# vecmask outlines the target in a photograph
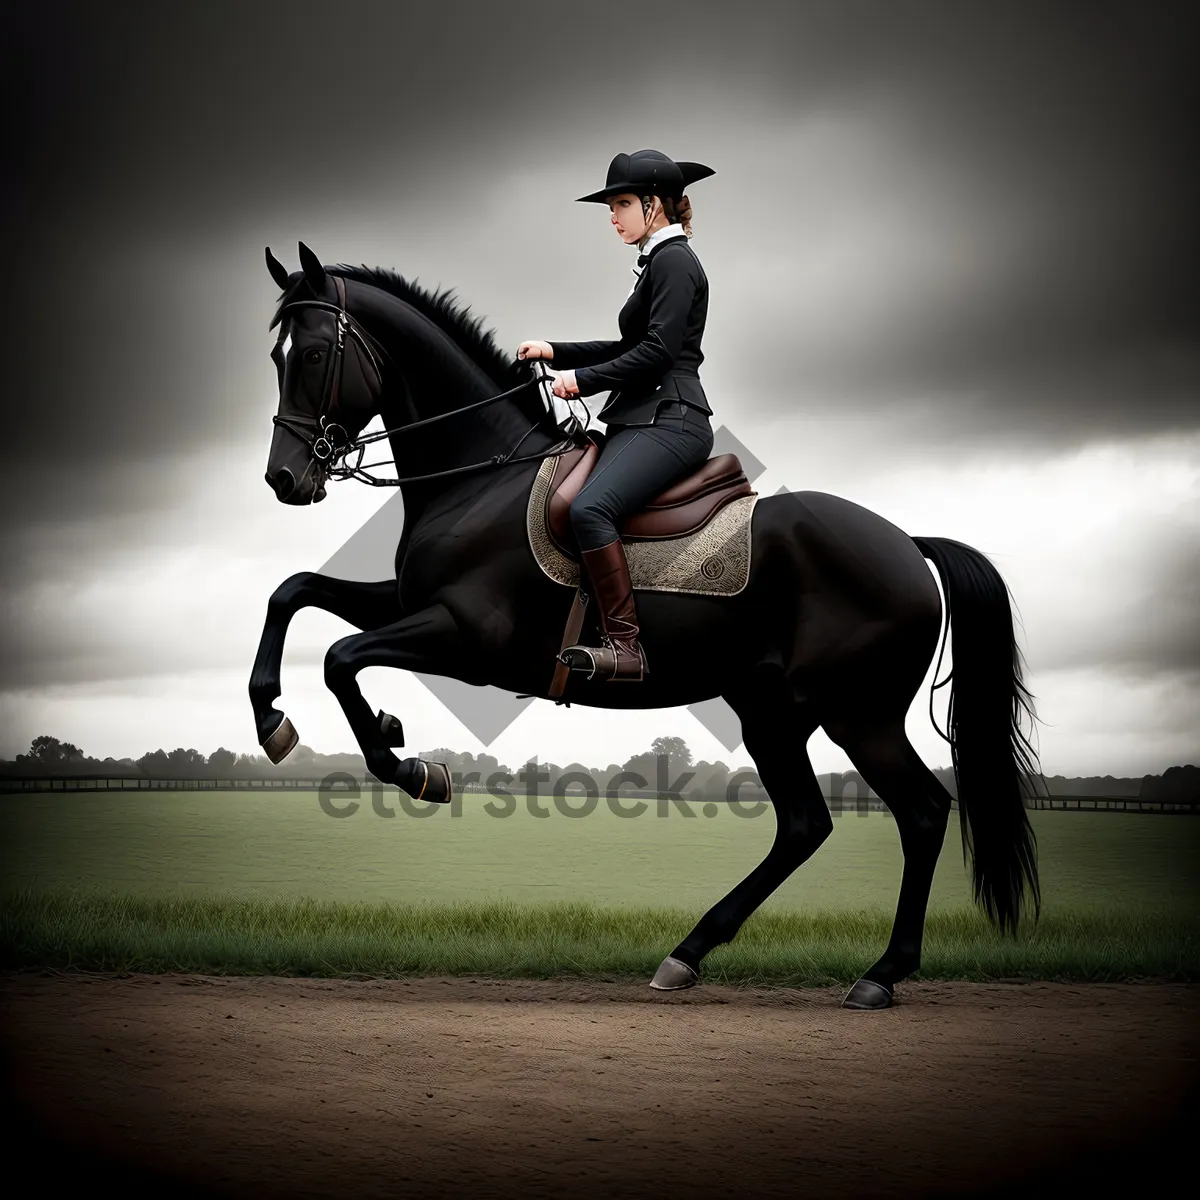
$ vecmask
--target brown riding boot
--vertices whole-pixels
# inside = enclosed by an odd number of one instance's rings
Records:
[[[598,607],[602,645],[598,647],[574,645],[563,650],[558,658],[567,665],[583,669],[591,668],[587,677],[610,681],[642,681],[648,672],[645,654],[637,639],[639,632],[630,577],[624,547],[619,538],[600,548],[581,551],[581,561],[587,572]]]

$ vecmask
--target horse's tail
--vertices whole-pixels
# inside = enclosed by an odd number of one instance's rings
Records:
[[[952,631],[951,687],[945,739],[949,742],[957,789],[964,862],[970,855],[975,901],[1002,931],[1016,932],[1027,887],[1033,898],[1035,921],[1041,904],[1036,841],[1024,804],[1025,790],[1041,777],[1035,750],[1023,730],[1025,719],[1036,721],[1032,696],[1023,683],[1022,656],[1016,640],[1007,586],[993,564],[979,550],[950,539],[917,537],[912,539],[938,571],[946,600],[947,631]]]

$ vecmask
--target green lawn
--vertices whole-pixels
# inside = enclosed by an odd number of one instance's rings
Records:
[[[459,814],[429,805],[427,817],[407,815],[390,789],[385,802],[398,815],[387,819],[372,812],[369,793],[354,815],[337,819],[323,813],[315,793],[181,792],[0,796],[0,849],[4,891],[82,886],[132,898],[174,895],[448,904],[580,902],[605,908],[675,908],[699,914],[740,880],[767,851],[774,831],[772,814],[744,818],[722,804],[690,818],[673,808],[660,818],[653,803],[637,818],[616,817],[603,803],[586,817],[566,817],[546,801],[550,816],[534,818],[521,802],[510,817],[488,816],[486,796],[466,796]],[[1200,916],[1196,882],[1200,821],[1186,816],[1037,812],[1030,814],[1039,839],[1045,910],[1048,914],[1113,909],[1188,918]],[[763,907],[768,913],[893,911],[902,859],[894,823],[886,814],[836,813],[831,839]],[[931,912],[969,909],[970,892],[954,813],[935,879]]]
[[[534,978],[649,979],[661,959],[691,927],[696,913],[676,908],[596,908],[580,903],[411,905],[247,899],[135,897],[92,893],[19,892],[0,903],[0,967],[47,966],[112,971],[385,976],[447,974]],[[1084,980],[1199,979],[1200,921],[1141,913],[1050,914],[1015,937],[1002,938],[975,912],[933,913],[927,924],[920,979],[988,980],[1012,978]],[[882,912],[759,912],[749,919],[733,942],[716,948],[704,961],[706,981],[787,986],[847,985],[860,975],[886,945],[891,916]]]

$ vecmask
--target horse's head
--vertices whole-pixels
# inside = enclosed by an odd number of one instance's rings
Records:
[[[361,432],[378,410],[383,372],[375,344],[365,330],[346,312],[345,283],[339,276],[329,274],[307,245],[299,244],[301,271],[292,274],[266,249],[267,270],[286,295],[272,325],[279,324],[279,337],[272,351],[279,378],[279,404],[265,478],[282,503],[309,504],[324,499],[329,470],[339,451]]]

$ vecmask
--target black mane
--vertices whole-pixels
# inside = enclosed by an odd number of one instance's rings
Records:
[[[521,364],[511,355],[505,354],[496,343],[494,331],[482,329],[484,317],[469,317],[470,306],[460,306],[453,298],[453,288],[433,293],[387,268],[337,264],[326,270],[333,274],[378,288],[411,305],[439,327],[493,380],[502,387],[514,386],[524,378]]]
[[[482,329],[483,318],[469,316],[470,308],[461,306],[454,301],[452,288],[433,293],[387,268],[338,264],[326,268],[327,273],[378,288],[411,306],[440,328],[503,392],[533,377],[528,364],[504,353],[496,343],[494,331]],[[554,413],[545,403],[539,391],[520,403],[530,405],[528,415],[536,419],[536,426],[549,434],[558,436],[561,430]],[[302,273],[281,296],[271,327],[279,320],[284,306],[304,284]]]

